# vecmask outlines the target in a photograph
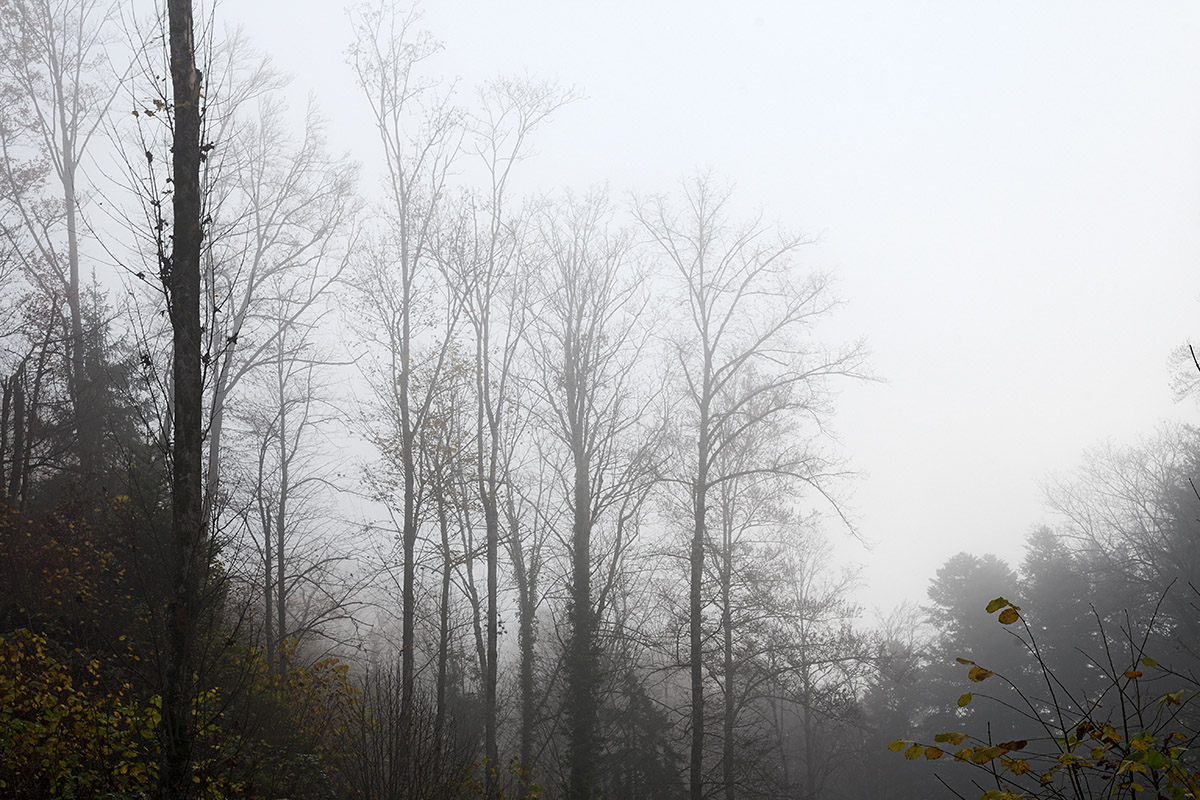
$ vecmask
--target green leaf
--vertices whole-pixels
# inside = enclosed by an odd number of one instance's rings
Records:
[[[1153,668],[1158,666],[1157,660],[1149,656],[1143,655],[1140,659],[1140,663],[1144,666],[1148,668]]]
[[[958,698],[957,702],[957,706],[961,708],[966,706],[970,704],[973,698],[973,693],[968,692],[963,694]]]
[[[897,753],[904,749],[907,743],[905,740],[896,739],[888,744],[888,750],[894,753]]]
[[[986,607],[986,612],[990,614],[1006,606],[1012,605],[1003,597],[997,597],[988,603]]]
[[[914,760],[920,757],[924,753],[924,748],[918,744],[912,744],[904,753],[905,758],[909,760]]]

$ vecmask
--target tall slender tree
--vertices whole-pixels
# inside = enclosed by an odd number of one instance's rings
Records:
[[[500,564],[501,522],[511,451],[506,448],[508,417],[513,396],[518,358],[532,316],[529,301],[533,275],[522,257],[529,235],[529,224],[510,206],[512,168],[528,154],[529,136],[570,96],[551,84],[501,80],[484,88],[482,110],[474,121],[475,134],[472,150],[485,174],[486,193],[463,195],[456,219],[441,251],[449,285],[460,303],[472,341],[476,408],[474,482],[483,519],[487,607],[481,669],[484,683],[485,750],[489,765],[485,790],[489,798],[498,794],[498,715]]]
[[[423,519],[420,445],[449,359],[458,305],[451,301],[451,322],[430,334],[440,339],[422,351],[422,334],[429,333],[423,322],[445,298],[438,286],[439,272],[434,254],[438,220],[450,170],[459,153],[463,132],[460,113],[450,104],[448,95],[418,73],[419,64],[440,48],[419,29],[416,13],[401,15],[382,5],[360,11],[355,20],[356,40],[350,51],[351,64],[371,108],[386,163],[384,233],[370,254],[359,266],[354,281],[366,314],[377,332],[365,335],[378,339],[384,352],[372,381],[386,419],[386,429],[376,431],[373,437],[397,475],[398,492],[377,493],[381,500],[397,494],[402,574],[402,709],[405,715],[412,706],[415,691],[416,547]]]
[[[118,91],[121,75],[105,81],[99,73],[106,62],[105,39],[112,6],[103,0],[13,0],[0,5],[0,78],[14,94],[23,116],[18,125],[11,119],[0,125],[0,192],[20,225],[8,231],[24,245],[16,248],[34,282],[43,292],[65,296],[67,315],[63,351],[73,433],[75,462],[84,475],[95,479],[100,456],[102,427],[94,417],[98,397],[89,377],[81,276],[82,192],[81,171],[90,145]],[[30,170],[38,156],[44,157],[57,190],[57,201],[49,204]]]
[[[704,660],[706,594],[705,567],[711,540],[709,526],[710,492],[721,483],[769,473],[806,484],[829,497],[829,464],[808,447],[781,448],[774,457],[739,470],[720,472],[714,466],[723,453],[763,426],[784,420],[823,419],[828,411],[827,383],[833,377],[862,375],[860,346],[830,351],[805,338],[813,322],[834,307],[826,276],[814,273],[802,278],[794,261],[806,238],[775,231],[756,220],[740,226],[729,220],[730,195],[703,177],[686,184],[679,212],[663,197],[639,204],[636,213],[674,278],[683,310],[682,331],[672,344],[680,379],[680,415],[685,415],[683,464],[672,480],[687,491],[682,503],[690,518],[689,591],[689,669],[691,686],[689,796],[699,800],[705,795],[705,688],[708,681]]]
[[[202,500],[203,396],[201,356],[200,267],[203,236],[203,202],[200,184],[203,76],[197,66],[192,0],[168,0],[169,50],[172,96],[172,247],[162,266],[173,336],[173,439],[171,473],[172,516],[170,546],[170,592],[166,617],[166,645],[161,734],[162,759],[160,796],[166,800],[181,800],[192,795],[192,751],[195,738],[193,710],[196,649],[201,630],[203,589],[209,566],[210,552]]]
[[[566,795],[573,800],[588,800],[595,796],[602,745],[598,731],[601,681],[599,623],[593,579],[599,568],[596,541],[601,523],[611,523],[618,536],[629,529],[620,526],[621,502],[649,484],[654,469],[653,438],[639,428],[646,404],[635,383],[645,334],[638,324],[648,302],[633,261],[628,234],[609,230],[611,215],[604,197],[597,195],[556,208],[542,228],[547,262],[543,275],[543,297],[533,329],[544,425],[560,443],[563,490],[569,512],[569,616],[570,626],[565,663],[569,777]],[[621,543],[609,557],[619,560]]]

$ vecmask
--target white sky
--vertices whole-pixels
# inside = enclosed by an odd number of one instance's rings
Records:
[[[946,557],[961,549],[1019,559],[1023,534],[1048,518],[1039,484],[1050,472],[1072,470],[1085,447],[1101,440],[1129,442],[1167,417],[1195,418],[1195,408],[1173,404],[1167,362],[1169,351],[1199,332],[1200,269],[1200,4],[1192,2],[765,2],[618,0],[602,3],[446,0],[426,4],[425,26],[447,46],[434,67],[469,88],[495,75],[528,74],[578,88],[586,98],[562,110],[537,137],[537,156],[523,167],[528,189],[585,188],[607,181],[613,193],[672,191],[681,179],[705,168],[736,185],[739,200],[790,227],[821,237],[805,254],[816,267],[835,271],[845,306],[824,333],[832,339],[866,337],[873,369],[889,383],[844,389],[835,423],[852,466],[867,473],[853,495],[863,534],[878,544],[869,552],[838,532],[830,535],[845,559],[863,564],[863,603],[886,609],[903,597],[924,602],[926,583]],[[253,43],[294,76],[298,99],[311,90],[331,120],[331,140],[367,164],[376,157],[373,130],[343,58],[350,26],[339,4],[322,0],[256,0],[219,6],[218,18],[244,26]]]

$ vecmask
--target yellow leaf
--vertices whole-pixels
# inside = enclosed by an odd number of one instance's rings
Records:
[[[952,745],[956,745],[960,744],[968,738],[966,734],[955,732],[946,732],[935,735],[935,742],[942,743],[947,743]]]
[[[1003,748],[996,746],[981,748],[976,749],[971,757],[971,761],[978,764],[981,764],[1001,756],[1006,752]]]
[[[1015,608],[1010,607],[1003,610],[999,615],[998,620],[1001,624],[1008,625],[1014,623],[1019,619],[1019,615]]]
[[[913,744],[904,753],[905,758],[909,760],[914,760],[920,757],[924,751],[924,748],[918,744]]]
[[[903,740],[898,739],[888,743],[888,750],[894,753],[899,752],[904,749],[907,743]]]
[[[990,614],[1006,606],[1012,605],[1003,597],[997,597],[988,603],[986,607],[986,612]]]
[[[973,693],[968,692],[963,694],[958,698],[957,702],[957,706],[961,708],[966,706],[970,704],[973,698]]]
[[[1016,775],[1022,775],[1030,771],[1030,767],[1027,761],[1023,759],[1011,759],[1004,765]]]
[[[975,665],[976,662],[960,657],[956,657],[956,661],[961,664],[966,665]]]
[[[968,678],[973,682],[981,682],[994,675],[994,672],[977,666],[972,666],[968,673]]]

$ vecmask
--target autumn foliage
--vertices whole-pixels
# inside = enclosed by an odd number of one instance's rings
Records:
[[[967,668],[966,679],[972,684],[999,683],[1001,689],[987,694],[980,690],[962,694],[955,705],[964,710],[977,699],[991,702],[994,708],[1017,713],[1028,728],[1028,738],[997,742],[951,730],[935,734],[932,742],[904,739],[892,740],[887,749],[910,760],[936,761],[945,757],[975,769],[980,800],[1041,800],[1096,797],[1115,798],[1149,797],[1176,800],[1200,797],[1200,769],[1194,750],[1198,736],[1194,703],[1199,687],[1194,674],[1174,670],[1146,651],[1159,620],[1153,615],[1139,633],[1130,623],[1115,636],[1098,622],[1102,652],[1089,654],[1094,679],[1088,687],[1068,685],[1042,657],[1043,646],[1018,606],[1000,596],[986,606],[989,614],[999,611],[998,622],[1006,627],[1021,623],[1014,635],[1032,657],[1033,667],[1023,674],[1005,675],[985,668],[964,657],[955,660]]]

